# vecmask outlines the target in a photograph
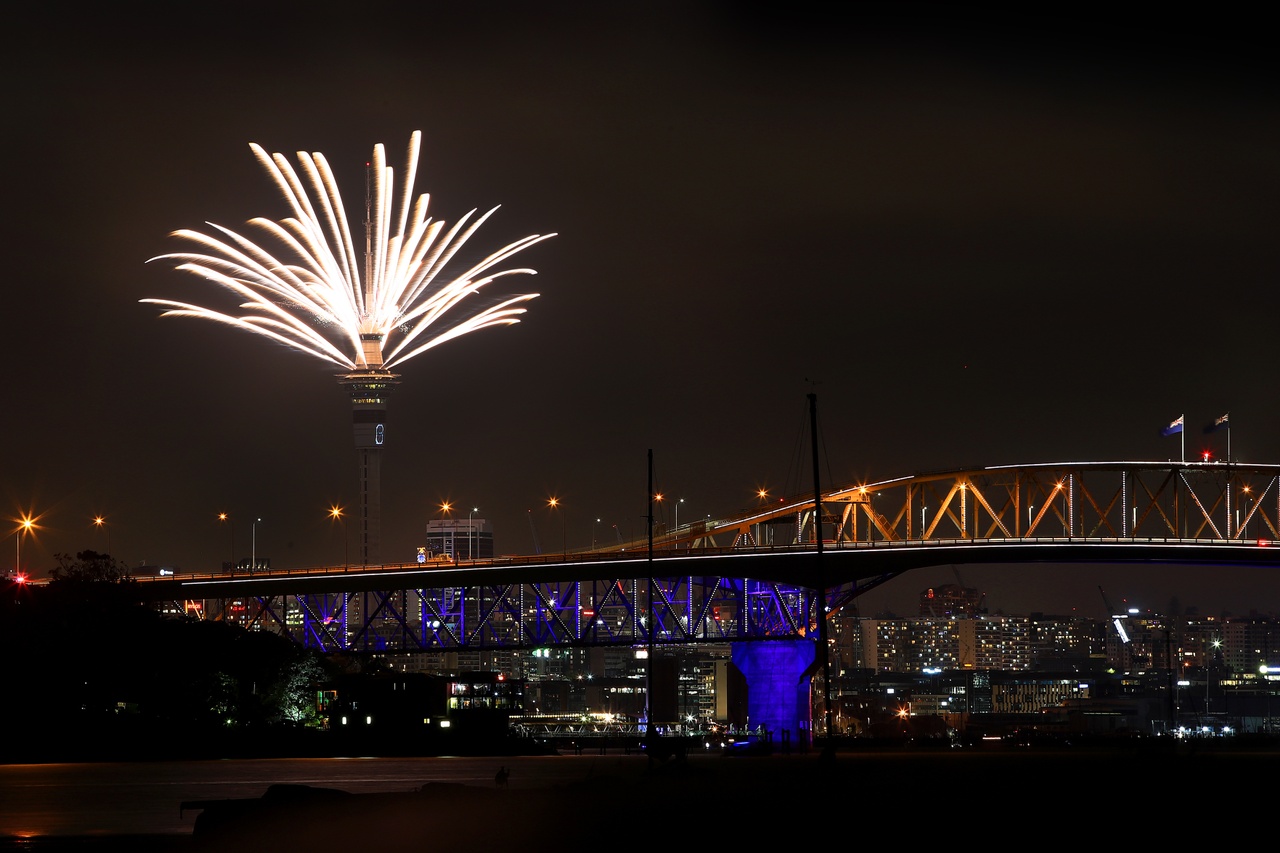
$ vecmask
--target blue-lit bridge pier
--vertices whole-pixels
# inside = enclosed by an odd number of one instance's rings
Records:
[[[969,564],[1191,564],[1212,566],[1280,566],[1280,480],[1280,465],[1207,462],[1084,462],[979,468],[917,475],[823,491],[816,525],[813,495],[787,498],[719,518],[655,530],[651,537],[605,549],[484,561],[281,570],[244,576],[213,574],[141,579],[145,596],[207,619],[230,619],[326,651],[443,651],[466,648],[529,648],[560,645],[661,645],[816,637],[818,613],[834,614],[859,594],[916,567]]]

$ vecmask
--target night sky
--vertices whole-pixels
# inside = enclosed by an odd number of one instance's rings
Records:
[[[214,287],[150,258],[182,248],[171,231],[289,214],[248,147],[325,153],[350,207],[361,208],[365,162],[380,141],[398,172],[412,131],[424,132],[418,184],[443,220],[502,204],[471,245],[486,252],[531,233],[558,233],[517,258],[539,272],[498,287],[540,293],[519,325],[475,333],[407,362],[390,408],[383,486],[383,558],[409,561],[442,500],[490,520],[500,554],[532,553],[531,516],[544,550],[643,534],[649,449],[658,490],[682,499],[681,522],[749,506],[758,487],[779,495],[809,489],[806,394],[816,393],[826,456],[821,467],[841,483],[992,464],[1177,458],[1178,448],[1159,428],[1185,413],[1191,454],[1202,424],[1229,410],[1235,458],[1280,463],[1280,400],[1274,386],[1273,324],[1280,310],[1280,104],[1260,26],[1153,18],[1017,19],[910,4],[846,17],[806,3],[758,13],[727,3],[357,3],[43,5],[5,14],[3,154],[6,382],[0,448],[3,518],[39,513],[41,530],[23,543],[23,563],[44,576],[58,553],[108,549],[125,562],[200,571],[248,554],[254,517],[258,552],[280,568],[342,562],[343,535],[326,510],[358,499],[349,405],[330,364],[206,321],[161,318],[146,297],[212,303]],[[1163,610],[1173,598],[1204,613],[1280,610],[1280,585],[1269,574],[1161,569],[962,569],[993,610],[1104,613],[1098,583],[1115,599]],[[862,610],[909,612],[920,588],[956,578],[948,568],[908,575],[867,596]],[[3,566],[17,555],[10,523]]]

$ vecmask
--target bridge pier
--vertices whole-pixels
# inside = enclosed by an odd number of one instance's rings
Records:
[[[733,644],[732,661],[745,677],[748,688],[748,725],[752,728],[763,727],[775,743],[795,743],[802,747],[810,745],[812,726],[812,704],[810,694],[810,680],[806,673],[816,659],[816,646],[812,639],[797,639],[788,641],[742,642]]]

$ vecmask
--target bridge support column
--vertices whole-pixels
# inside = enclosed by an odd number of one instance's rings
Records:
[[[810,638],[790,641],[742,642],[733,644],[732,661],[745,677],[748,687],[748,725],[752,728],[762,727],[772,738],[774,745],[785,747],[790,742],[804,747],[811,743],[812,711],[810,679],[805,674],[816,658],[816,646]]]

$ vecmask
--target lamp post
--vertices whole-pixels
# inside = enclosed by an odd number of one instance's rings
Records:
[[[1254,500],[1250,495],[1251,489],[1247,485],[1242,490],[1246,496],[1249,496],[1249,504],[1245,515],[1243,531],[1240,527],[1238,516],[1239,511],[1237,509],[1237,532],[1243,540],[1248,538],[1248,521],[1251,514]]]
[[[35,528],[35,518],[25,513],[18,520],[18,527],[15,533],[16,550],[15,563],[15,575],[21,576],[21,547],[22,541],[29,532]]]
[[[94,517],[93,524],[100,529],[105,528],[107,537],[107,549],[106,554],[110,557],[111,551],[111,531],[110,526],[106,522],[105,517],[99,515]]]
[[[567,539],[565,519],[565,514],[562,508],[559,499],[553,496],[548,499],[547,504],[550,510],[558,510],[562,521],[562,559],[567,557]]]
[[[1069,522],[1069,514],[1068,497],[1062,483],[1056,483],[1055,490],[1062,493],[1064,502],[1062,519],[1063,523],[1063,531],[1064,535],[1069,535],[1069,530],[1068,526]]]
[[[772,532],[771,527],[764,526],[764,522],[761,521],[756,523],[756,535],[757,545],[766,544],[762,541],[766,535],[771,536]],[[758,488],[756,494],[760,507],[764,506],[769,495],[767,489],[763,488]]]
[[[256,527],[263,519],[257,518],[251,523],[251,560],[249,568],[250,575],[256,571]]]
[[[228,515],[226,512],[218,512],[217,519],[222,525],[228,529],[230,540],[230,561],[229,565],[231,574],[234,575],[235,570],[234,547],[234,525],[227,525]]]
[[[456,521],[452,515],[452,504],[447,501],[441,503],[440,508],[441,512],[451,521],[452,525],[451,536],[448,541],[448,553],[456,563]]]
[[[1030,504],[1028,504],[1028,520],[1026,534],[1029,536],[1031,532],[1033,524],[1033,517],[1035,506]]]
[[[468,531],[469,537],[468,560],[475,560],[475,542],[476,540],[474,527],[472,521],[474,514],[478,512],[478,507],[473,507],[468,516]]]
[[[921,505],[921,521],[920,538],[922,542],[925,539],[927,527],[926,522],[927,512],[928,508],[927,505]]]
[[[345,525],[344,508],[335,504],[331,506],[328,513],[331,520],[341,522],[343,539],[344,539],[344,571],[347,571],[349,566],[349,553],[347,532]]]
[[[673,501],[674,528],[677,534],[679,529],[678,516],[679,505],[684,503],[685,499],[680,498]],[[677,551],[678,549],[678,542],[677,544]]]

